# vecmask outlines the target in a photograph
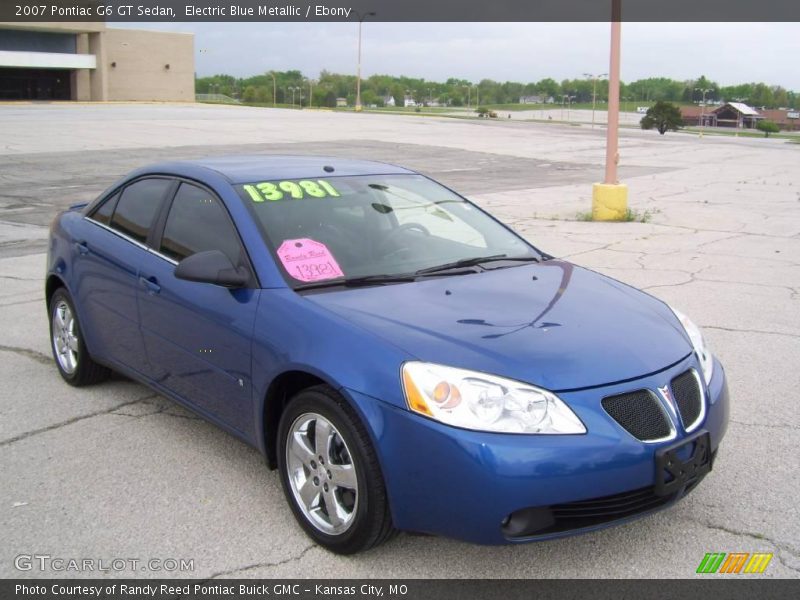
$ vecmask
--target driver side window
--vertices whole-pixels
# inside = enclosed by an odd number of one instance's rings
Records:
[[[175,196],[169,211],[160,244],[159,252],[179,262],[195,253],[212,250],[218,250],[224,253],[234,265],[240,264],[241,246],[238,236],[228,214],[218,198],[208,191],[192,184],[182,183]]]

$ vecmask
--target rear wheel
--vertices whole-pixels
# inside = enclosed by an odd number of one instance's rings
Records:
[[[50,304],[50,323],[51,345],[56,364],[63,379],[71,385],[78,386],[94,384],[107,379],[110,373],[109,369],[95,362],[88,353],[74,306],[68,292],[63,288],[59,288],[52,296]]]
[[[285,495],[297,520],[312,539],[329,550],[341,554],[354,554],[382,543],[394,533],[384,483],[375,452],[361,422],[343,398],[329,386],[316,386],[300,393],[292,399],[284,411],[280,421],[278,457],[282,483]]]

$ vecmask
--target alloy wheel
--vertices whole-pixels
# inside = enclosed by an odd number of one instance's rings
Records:
[[[359,495],[356,467],[346,443],[334,425],[324,417],[315,413],[305,413],[294,420],[287,435],[286,462],[288,469],[288,478],[296,503],[310,523],[321,532],[330,535],[339,535],[347,531],[353,523],[358,505]]]
[[[52,318],[52,339],[58,364],[64,372],[70,375],[77,369],[78,363],[79,342],[75,318],[69,305],[66,301],[60,300],[54,308]]]

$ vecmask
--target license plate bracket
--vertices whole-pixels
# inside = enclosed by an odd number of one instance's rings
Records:
[[[669,446],[659,448],[655,454],[656,477],[655,494],[661,496],[672,495],[682,490],[689,484],[696,482],[712,470],[712,456],[709,432],[702,430]]]

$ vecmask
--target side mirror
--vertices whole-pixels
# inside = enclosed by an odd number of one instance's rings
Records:
[[[245,268],[237,269],[226,255],[217,249],[194,254],[181,261],[175,269],[175,277],[184,280],[212,284],[230,288],[240,288],[246,285],[250,279],[249,274]]]

